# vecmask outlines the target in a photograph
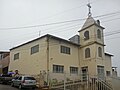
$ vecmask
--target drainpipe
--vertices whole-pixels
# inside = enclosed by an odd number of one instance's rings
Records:
[[[81,73],[80,60],[80,45],[78,48],[78,63],[79,65],[78,74],[81,80]]]
[[[49,87],[49,35],[47,38],[47,84]]]

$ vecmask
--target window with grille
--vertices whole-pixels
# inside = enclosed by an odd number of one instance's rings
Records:
[[[98,77],[103,78],[104,78],[104,66],[97,66],[98,76]]]
[[[101,39],[101,32],[98,28],[97,33],[97,38],[100,39]]]
[[[70,67],[70,74],[78,74],[78,67]]]
[[[102,57],[102,48],[100,47],[98,47],[98,56],[101,57]]]
[[[60,65],[53,65],[53,73],[63,73],[64,71],[64,66]]]
[[[111,76],[110,71],[106,71],[106,76]]]
[[[68,54],[70,54],[70,48],[65,46],[61,46],[61,53]]]
[[[34,45],[36,46],[31,47],[31,54],[33,54],[39,52],[39,45]]]
[[[85,31],[84,36],[84,40],[88,40],[89,38],[89,31]]]
[[[90,56],[90,48],[86,48],[85,51],[85,58],[89,58]]]
[[[20,59],[19,58],[19,53],[15,53],[17,54],[14,54],[14,60]]]

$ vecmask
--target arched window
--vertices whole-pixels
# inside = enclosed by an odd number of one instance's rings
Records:
[[[89,31],[85,31],[84,36],[84,40],[88,40],[89,38]]]
[[[98,28],[97,33],[97,38],[101,39],[101,32]]]
[[[100,47],[98,47],[98,56],[101,57],[102,57],[102,48]]]
[[[90,56],[90,48],[86,48],[85,51],[85,58],[89,58]]]

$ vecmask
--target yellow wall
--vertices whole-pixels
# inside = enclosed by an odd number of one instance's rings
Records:
[[[104,44],[103,30],[101,30],[101,37],[102,35],[101,40],[97,38],[97,30],[100,29],[102,29],[94,25],[90,27],[85,29],[86,30],[83,30],[79,32],[80,38],[80,42],[81,46],[84,46],[91,43],[92,42],[96,41],[102,44]],[[84,40],[84,35],[85,31],[89,31],[89,33],[90,37],[89,38],[91,39],[87,40]]]
[[[9,70],[11,70],[15,71],[16,69],[19,70],[19,73],[24,74],[39,74],[41,70],[46,70],[47,64],[46,59],[47,61],[46,56],[47,55],[46,52],[47,48],[46,47],[46,38],[42,38],[44,39],[38,40],[33,42],[20,47],[12,50],[10,52],[10,61]],[[31,55],[31,47],[37,45],[37,44],[41,45],[39,47],[39,52],[37,53],[35,53]],[[17,54],[15,53],[19,53],[20,57],[18,58],[20,59],[14,60],[14,54]]]
[[[45,38],[44,37],[41,41],[41,39],[25,45],[15,49],[11,50],[10,53],[11,58],[10,59],[10,65],[9,70],[11,70],[15,71],[16,69],[19,70],[19,73],[24,74],[39,74],[41,70],[42,72],[44,69],[47,73],[47,39]],[[70,66],[78,67],[79,69],[79,65],[78,50],[78,46],[67,43],[62,41],[56,40],[51,38],[49,41],[49,72],[52,72],[53,70],[53,64],[58,65],[62,65],[64,66],[64,70],[66,73],[70,73]],[[61,50],[60,47],[62,45],[69,47],[70,47],[71,51],[71,52],[70,56],[69,54],[64,54],[59,51]],[[31,47],[36,45],[38,44],[40,45],[39,50],[40,48],[39,52],[32,55],[30,53]],[[20,58],[17,60],[13,60],[14,54],[17,54],[15,53],[20,53]]]
[[[51,39],[50,42],[50,53],[49,51],[50,55],[50,58],[49,56],[50,62],[50,66],[49,66],[51,73],[53,70],[52,71],[53,67],[52,69],[53,64],[58,65],[63,65],[64,66],[64,70],[68,73],[70,73],[69,70],[70,72],[69,67],[72,66],[79,67],[79,63],[78,52],[78,47],[74,45],[70,44],[60,41]],[[61,45],[65,46],[70,47],[71,51],[70,56],[69,54],[65,54],[60,52],[61,49],[60,48]]]

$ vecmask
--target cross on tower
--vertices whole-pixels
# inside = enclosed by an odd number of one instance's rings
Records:
[[[90,3],[87,4],[89,11],[88,16],[91,16],[92,15],[91,11],[91,7]]]

